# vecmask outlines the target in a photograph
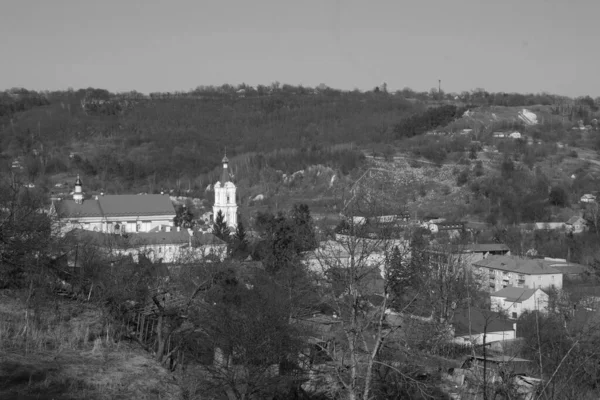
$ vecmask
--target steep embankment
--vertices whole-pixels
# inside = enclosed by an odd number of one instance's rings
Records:
[[[48,298],[43,301],[31,300],[30,307],[25,308],[22,293],[2,291],[0,295],[0,399],[100,399],[179,399],[179,389],[170,373],[153,360],[150,355],[132,343],[114,341],[116,326],[106,318],[100,309],[91,305]]]

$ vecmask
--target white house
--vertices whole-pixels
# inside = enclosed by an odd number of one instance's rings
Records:
[[[584,203],[595,203],[596,201],[596,196],[592,194],[585,194],[581,197],[580,201]]]
[[[510,138],[515,139],[521,139],[521,137],[522,137],[520,132],[516,131],[509,134],[509,136]]]
[[[82,181],[78,175],[75,184],[75,188],[72,199],[65,199],[53,201],[50,209],[50,213],[57,216],[62,233],[75,229],[79,229],[109,233],[125,233],[149,232],[164,226],[173,226],[176,213],[169,196],[161,194],[153,195],[100,195],[93,198],[85,198]]]
[[[539,288],[535,289],[508,287],[495,292],[490,295],[491,303],[491,310],[493,311],[506,313],[511,319],[517,319],[524,311],[534,311],[547,312],[549,298],[547,294]]]
[[[225,156],[222,160],[223,168],[220,180],[214,184],[215,200],[213,208],[213,217],[215,222],[219,212],[221,212],[228,227],[235,229],[237,225],[237,211],[238,207],[236,201],[236,187],[231,178],[228,168],[228,158]]]
[[[573,233],[580,233],[584,232],[587,228],[587,223],[585,219],[580,216],[573,216],[566,222],[566,226],[567,230]]]

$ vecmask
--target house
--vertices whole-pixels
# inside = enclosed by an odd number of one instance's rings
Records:
[[[458,251],[463,254],[466,261],[471,264],[492,255],[510,255],[510,250],[508,246],[504,244],[500,243],[491,243],[489,244],[469,244],[459,247]]]
[[[427,228],[432,233],[446,232],[452,236],[458,235],[465,230],[465,222],[449,222],[443,221],[445,222],[431,222],[427,224]]]
[[[534,231],[535,230],[561,230],[566,229],[566,223],[562,222],[537,222],[533,224]]]
[[[82,182],[78,175],[75,184],[75,189],[72,199],[66,199],[53,201],[49,212],[58,217],[60,228],[63,234],[74,229],[81,229],[109,233],[122,233],[149,232],[162,226],[173,226],[176,212],[168,195],[106,195],[102,194],[93,198],[84,198]]]
[[[134,262],[138,262],[142,256],[153,262],[161,261],[165,263],[188,262],[203,259],[209,256],[213,256],[220,260],[224,260],[227,250],[227,244],[211,234],[204,234],[196,235],[190,230],[177,228],[177,230],[171,231],[132,233],[120,235],[76,229],[70,232],[79,244],[76,248],[83,249],[88,246],[94,247],[113,260],[125,257],[131,257]]]
[[[491,303],[491,310],[493,311],[506,313],[511,319],[517,319],[524,311],[535,311],[548,312],[548,302],[549,298],[547,294],[539,288],[535,289],[511,287],[506,287],[490,295]]]
[[[494,132],[493,135],[494,138],[504,138],[508,135],[506,133],[502,132]]]
[[[454,333],[452,341],[459,344],[480,345],[484,343],[484,338],[486,343],[501,342],[516,339],[516,323],[506,320],[500,313],[472,308],[470,309],[460,309],[455,312],[451,323]]]
[[[595,203],[596,201],[596,196],[592,194],[585,194],[581,197],[580,201],[584,203]]]
[[[509,137],[512,139],[521,139],[521,137],[522,137],[520,132],[516,131],[511,133],[510,132]]]
[[[566,223],[566,229],[571,232],[574,233],[581,233],[587,230],[587,221],[583,218],[580,216],[572,216]]]
[[[472,264],[472,268],[474,272],[478,277],[483,287],[488,288],[491,293],[510,286],[524,288],[542,288],[555,287],[559,289],[563,287],[563,273],[558,269],[553,267],[554,263],[560,265],[558,262],[549,260],[525,258],[514,256],[503,255],[501,256],[490,256]]]
[[[407,241],[401,240],[396,240],[382,241],[367,239],[359,239],[354,241],[351,237],[337,234],[335,240],[322,241],[317,249],[305,253],[303,262],[312,271],[322,275],[334,270],[339,269],[343,270],[354,266],[361,269],[361,273],[369,275],[370,270],[375,271],[379,271],[381,277],[384,276],[387,263],[386,254],[386,248],[398,247],[402,251],[408,247]],[[369,285],[375,288],[381,286],[379,282],[369,278],[367,281],[373,280]],[[355,265],[351,265],[354,259]]]

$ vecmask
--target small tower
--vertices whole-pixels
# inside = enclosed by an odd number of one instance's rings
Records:
[[[220,210],[223,215],[228,227],[235,229],[237,225],[237,209],[238,207],[236,203],[236,187],[231,180],[228,168],[228,159],[226,154],[222,160],[223,168],[221,175],[220,181],[216,182],[214,186],[215,196],[215,200],[213,208],[213,221],[216,221],[217,215]]]
[[[75,184],[73,199],[77,204],[82,204],[83,200],[82,182],[78,174]]]

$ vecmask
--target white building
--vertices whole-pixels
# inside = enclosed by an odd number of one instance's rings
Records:
[[[554,287],[561,290],[563,283],[563,274],[562,267],[569,267],[569,263],[552,260],[523,258],[515,256],[500,255],[496,256],[489,256],[472,264],[473,271],[478,277],[483,288],[488,288],[491,293],[507,287],[515,287],[532,289]]]
[[[110,233],[124,233],[149,232],[158,230],[165,226],[173,227],[176,213],[169,196],[160,194],[154,195],[99,195],[92,198],[85,198],[82,181],[78,175],[76,182],[72,199],[65,199],[53,201],[49,213],[58,217],[61,231],[65,233],[74,229],[79,229]]]
[[[235,229],[237,225],[237,211],[238,207],[236,203],[236,186],[231,180],[228,168],[228,160],[226,156],[222,159],[223,169],[220,180],[214,184],[215,200],[213,208],[213,218],[216,223],[217,216],[220,211],[223,215],[228,227]]]
[[[77,250],[83,252],[86,247],[94,247],[110,258],[131,257],[134,262],[138,262],[142,256],[153,262],[176,263],[187,263],[206,259],[210,256],[221,261],[225,258],[228,244],[211,234],[195,233],[191,230],[178,228],[173,231],[145,232],[120,235],[81,230],[71,231],[78,243]],[[72,259],[78,258],[76,254],[71,254]]]
[[[519,318],[522,313],[526,311],[533,311],[548,312],[548,306],[549,296],[539,288],[535,289],[508,287],[495,292],[490,295],[491,303],[491,311],[503,312],[513,319]]]

